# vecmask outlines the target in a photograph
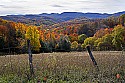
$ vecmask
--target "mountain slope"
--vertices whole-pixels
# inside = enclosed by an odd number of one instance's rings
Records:
[[[48,26],[62,22],[67,22],[65,21],[73,20],[78,18],[82,18],[95,19],[100,19],[107,18],[111,16],[119,16],[123,14],[125,14],[125,11],[121,12],[120,12],[112,14],[108,14],[104,13],[105,14],[97,13],[88,13],[74,12],[64,12],[60,14],[56,13],[46,14],[48,13],[37,14],[31,15],[33,14],[29,15],[31,14],[27,15],[14,15],[0,16],[0,18],[7,20],[13,21],[15,22],[19,22],[27,24],[35,25],[39,26],[42,25],[46,25]]]
[[[8,15],[6,16],[1,16],[0,18],[7,20],[14,21],[15,22],[19,22],[32,25],[37,25],[38,26],[43,24],[44,25],[52,25],[61,21],[54,18],[44,16],[36,15]]]
[[[112,15],[113,14],[107,14],[93,13],[88,13],[74,12],[64,12],[60,14],[55,13],[49,14],[47,14],[43,13],[45,14],[40,14],[41,16],[45,16],[54,18],[61,19],[64,21],[71,20],[77,18],[84,17],[92,19],[101,18],[106,18]]]

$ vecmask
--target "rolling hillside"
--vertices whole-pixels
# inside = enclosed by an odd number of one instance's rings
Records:
[[[63,22],[66,22],[72,20],[72,21],[75,20],[75,23],[77,18],[77,22],[81,22],[81,19],[85,18],[86,19],[102,19],[107,18],[113,16],[119,16],[123,14],[125,14],[125,11],[122,12],[114,13],[115,14],[111,14],[103,13],[105,14],[97,13],[89,13],[73,12],[64,12],[60,14],[56,13],[46,14],[48,13],[37,14],[31,15],[33,14],[25,15],[14,15],[0,16],[0,18],[7,20],[13,21],[15,22],[19,22],[31,25],[41,26],[39,25],[51,26],[51,25]]]

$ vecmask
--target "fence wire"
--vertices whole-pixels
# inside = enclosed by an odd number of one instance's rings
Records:
[[[44,83],[124,83],[125,81],[125,52],[124,50],[120,51],[107,51],[107,49],[106,47],[104,51],[93,51],[95,50],[91,48],[91,49],[96,61],[97,61],[98,67],[100,71],[96,71],[96,68],[94,67],[92,62],[89,56],[87,51],[77,52],[59,52],[47,53],[33,54],[33,60],[34,74],[35,74],[34,78],[30,78],[30,69],[28,59],[28,54],[24,54],[8,53],[8,55],[2,53],[2,56],[0,56],[0,83]]]

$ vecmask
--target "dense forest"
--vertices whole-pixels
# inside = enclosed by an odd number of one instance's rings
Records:
[[[50,23],[49,21],[50,26],[46,26],[36,22],[34,26],[34,24],[30,24],[30,22],[25,24],[25,23],[9,21],[1,19],[0,20],[0,51],[3,52],[7,52],[26,53],[27,51],[27,40],[29,39],[31,42],[32,51],[33,53],[50,52],[63,52],[68,51],[66,52],[73,51],[81,51],[85,49],[87,45],[89,45],[95,50],[122,50],[122,46],[123,48],[125,45],[125,14],[122,15],[118,17],[110,17],[103,19],[93,19],[81,18],[68,21],[59,23]]]

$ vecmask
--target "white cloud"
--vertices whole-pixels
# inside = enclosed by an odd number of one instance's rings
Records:
[[[123,11],[125,10],[125,1],[123,0],[1,0],[0,3],[0,13],[1,15],[14,14],[32,14],[49,13],[53,13],[70,12],[89,12],[106,13],[112,13],[116,12]]]

